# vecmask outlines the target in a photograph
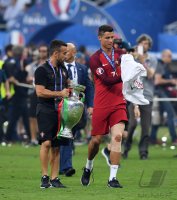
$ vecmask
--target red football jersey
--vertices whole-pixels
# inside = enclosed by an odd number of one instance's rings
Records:
[[[120,104],[124,104],[127,102],[126,101],[123,96],[122,91],[121,69],[120,66],[120,57],[124,52],[121,50],[115,50],[114,55],[116,71],[113,69],[111,65],[102,52],[101,48],[91,56],[90,61],[90,67],[92,72],[94,76],[95,91],[94,102],[94,107],[97,108],[106,108],[111,106],[115,106]]]

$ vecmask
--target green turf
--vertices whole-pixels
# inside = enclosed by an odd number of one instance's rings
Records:
[[[73,200],[117,200],[122,199],[126,200],[147,199],[164,199],[177,200],[177,159],[172,156],[177,154],[177,150],[172,150],[168,147],[164,149],[156,146],[150,147],[150,155],[149,160],[144,160],[146,161],[139,160],[136,142],[135,143],[132,150],[129,155],[129,159],[125,160],[122,160],[120,170],[119,168],[118,176],[121,183],[124,187],[123,189],[109,189],[106,185],[109,174],[109,169],[103,156],[99,153],[94,162],[94,182],[91,182],[90,187],[83,187],[80,183],[80,177],[82,173],[82,168],[85,164],[87,152],[87,146],[81,146],[76,148],[76,153],[73,159],[73,164],[76,169],[76,174],[72,177],[67,177],[61,176],[61,181],[69,188],[65,189],[59,189],[51,188],[43,190],[39,188],[40,180],[39,147],[34,147],[26,148],[19,145],[14,145],[11,147],[0,147],[0,200],[38,200],[42,199],[49,200],[58,200],[62,199]],[[150,182],[153,173],[156,172],[155,175],[158,176],[157,170],[162,172],[161,176],[155,178]],[[143,170],[144,172],[142,177]]]

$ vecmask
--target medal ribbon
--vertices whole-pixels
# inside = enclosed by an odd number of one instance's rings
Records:
[[[48,62],[53,71],[55,79],[55,82],[54,91],[57,91],[57,87],[56,78],[56,72],[53,66],[50,61],[49,59]],[[62,90],[62,81],[63,83],[62,76],[62,72],[60,67],[60,90]]]
[[[111,53],[112,57],[110,60],[110,58],[103,49],[101,49],[103,54],[104,54],[105,57],[110,64],[114,71],[116,71],[115,63],[114,58],[114,50],[112,47],[112,55]]]

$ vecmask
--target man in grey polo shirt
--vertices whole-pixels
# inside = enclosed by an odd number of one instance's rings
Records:
[[[139,144],[139,151],[140,159],[144,160],[148,158],[148,145],[149,135],[151,124],[152,103],[153,99],[154,91],[154,79],[153,81],[155,71],[157,66],[157,59],[153,56],[148,53],[148,51],[151,47],[152,45],[152,41],[151,37],[146,34],[141,34],[137,39],[137,48],[135,53],[135,57],[137,61],[144,65],[147,71],[147,77],[145,77],[143,81],[144,87],[144,95],[146,99],[150,102],[148,105],[136,105],[130,104],[129,109],[129,118],[128,135],[127,139],[124,145],[125,145],[124,151],[123,153],[123,157],[126,158],[128,157],[128,153],[131,148],[133,134],[137,124],[136,116],[139,116],[139,112],[140,114],[141,132],[141,136]]]

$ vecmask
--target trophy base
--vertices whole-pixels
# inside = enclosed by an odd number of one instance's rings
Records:
[[[62,13],[60,16],[60,19],[63,20],[67,20],[69,17],[66,13]]]
[[[70,139],[74,139],[73,135],[70,129],[66,128],[64,128],[64,129],[60,135],[59,137],[62,137]]]

